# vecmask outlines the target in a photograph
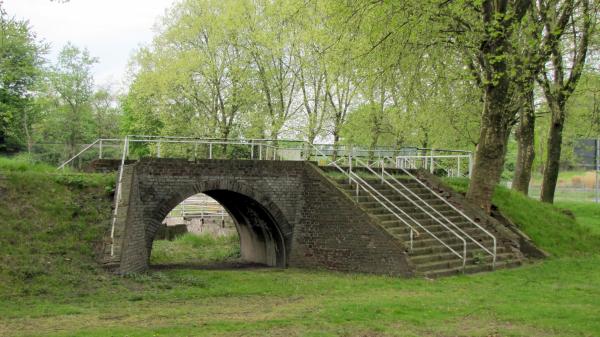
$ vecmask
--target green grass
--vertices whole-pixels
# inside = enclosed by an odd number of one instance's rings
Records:
[[[96,287],[98,278],[106,277],[104,271],[98,268],[93,258],[94,242],[98,241],[108,226],[111,212],[110,208],[114,179],[113,175],[81,174],[73,174],[58,172],[53,168],[40,164],[30,165],[18,160],[13,161],[1,158],[0,166],[0,296],[13,297],[51,293],[58,289],[72,290],[71,294],[76,295]]]
[[[93,259],[93,243],[108,227],[112,176],[92,175],[58,175],[53,172],[27,168],[7,169],[8,163],[0,171],[0,336],[337,336],[600,336],[600,259],[598,242],[592,232],[597,214],[589,205],[558,204],[573,210],[576,220],[563,214],[555,207],[520,197],[505,189],[499,189],[494,198],[496,204],[543,248],[553,254],[552,258],[515,269],[435,280],[405,279],[382,276],[293,269],[265,269],[216,271],[185,269],[155,271],[123,277],[114,276],[97,267]],[[212,260],[229,255],[214,252],[224,247],[235,247],[232,242],[186,236],[176,241],[155,243],[153,258]],[[452,185],[463,190],[466,182],[451,180]],[[173,253],[167,248],[177,246]]]
[[[216,237],[206,234],[200,235],[188,233],[179,237],[172,241],[164,240],[157,240],[153,243],[153,247],[150,260],[151,264],[182,263],[199,263],[197,264],[234,260],[238,259],[240,255],[239,239],[237,234],[233,235]]]
[[[578,223],[590,229],[590,231],[596,235],[600,235],[600,204],[595,203],[591,202],[560,202],[554,203],[558,208],[572,211],[575,215]]]
[[[551,254],[557,256],[563,256],[583,254],[595,254],[600,252],[600,236],[594,235],[590,228],[565,214],[558,208],[552,205],[540,202],[513,191],[504,187],[498,186],[493,196],[493,203],[498,207],[500,211],[514,223],[532,239],[536,245]],[[457,191],[462,192],[467,191],[468,179],[448,178],[444,180]],[[586,213],[593,210],[596,206],[585,202],[577,211]]]
[[[579,176],[583,176],[589,171],[581,170],[567,171],[561,170],[559,173],[557,181],[562,181],[560,180],[569,181],[574,177]],[[542,181],[544,175],[539,172],[533,172],[532,174],[532,178],[531,183],[535,185],[540,185]]]

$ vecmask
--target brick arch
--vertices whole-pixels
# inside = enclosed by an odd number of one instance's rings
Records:
[[[292,227],[275,201],[265,192],[253,187],[248,184],[231,179],[221,179],[217,180],[205,180],[182,186],[172,193],[161,197],[158,202],[160,206],[145,215],[145,229],[146,245],[149,258],[154,238],[163,220],[173,208],[189,197],[199,193],[203,193],[213,198],[221,204],[233,217],[241,242],[242,257],[252,262],[263,263],[271,266],[286,267],[292,239]],[[270,257],[258,258],[251,254],[261,250],[261,243],[273,250]]]

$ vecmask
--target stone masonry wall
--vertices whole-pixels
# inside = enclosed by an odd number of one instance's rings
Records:
[[[414,269],[408,261],[403,244],[380,228],[373,219],[359,208],[331,181],[323,175],[315,165],[307,162],[231,160],[204,160],[193,162],[174,159],[147,159],[128,166],[124,175],[123,199],[119,207],[118,232],[123,233],[114,244],[120,255],[112,260],[120,264],[117,271],[123,273],[143,271],[147,268],[153,237],[164,218],[172,208],[193,194],[218,190],[238,193],[251,199],[269,212],[269,217],[275,225],[285,252],[285,266],[296,267],[321,268],[344,271],[377,273],[410,276]]]

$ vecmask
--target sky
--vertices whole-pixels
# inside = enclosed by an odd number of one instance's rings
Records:
[[[91,55],[98,58],[99,62],[94,68],[95,83],[100,86],[110,86],[116,89],[123,88],[128,61],[135,50],[140,46],[151,42],[153,35],[153,27],[163,13],[177,0],[71,0],[65,3],[47,0],[0,0],[8,15],[27,20],[38,37],[50,44],[51,48],[48,57],[50,61],[54,61],[60,49],[69,41],[79,47],[88,49]]]

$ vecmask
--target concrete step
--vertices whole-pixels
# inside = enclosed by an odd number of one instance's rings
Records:
[[[441,200],[437,198],[434,199],[428,199],[426,204],[437,210],[448,210],[453,209]],[[360,201],[361,207],[371,210],[384,209],[381,204],[372,198],[370,199],[372,200]],[[407,200],[403,200],[399,201],[396,201],[393,203],[399,207],[407,207],[414,206],[414,202]],[[419,201],[414,201],[419,205],[423,206],[423,203]]]
[[[447,248],[441,245],[435,245],[437,246],[419,247],[413,247],[413,250],[409,252],[409,255],[413,257],[435,254],[452,254]],[[467,254],[488,254],[480,247],[476,245],[468,246]],[[512,253],[503,246],[497,246],[497,254]],[[462,250],[462,244],[454,247],[458,252],[458,249]],[[488,249],[491,251],[491,247]]]
[[[403,194],[409,197],[413,197],[413,193],[419,196],[433,195],[433,193],[427,189],[423,187],[416,186],[412,187],[406,186],[408,190],[405,189],[400,186],[395,186],[397,190],[390,186],[376,186],[370,185],[374,188],[381,194],[388,196],[396,196],[394,195],[402,196]],[[341,186],[343,190],[349,193],[356,194],[356,185],[354,184],[352,185],[343,185]],[[359,193],[365,193],[363,187],[359,188]]]
[[[402,210],[406,212],[417,213],[421,213],[424,215],[428,215],[424,212],[426,211],[431,214],[439,216],[439,214],[446,216],[457,215],[458,213],[450,207],[439,209],[435,207],[430,207],[421,203],[417,203],[421,208],[418,207],[413,204],[403,205],[399,205],[394,203],[395,206]],[[378,207],[374,207],[367,209],[369,213],[374,214],[372,215],[391,213],[383,205],[379,204]],[[392,209],[397,212],[397,208],[389,206],[391,210]]]
[[[461,229],[464,232],[475,237],[491,237],[484,232],[484,231],[465,220],[452,222],[456,227],[452,226],[444,221],[441,221],[445,226],[437,222],[421,222],[421,225],[432,233],[439,233],[448,231],[447,227],[462,235],[456,228],[457,227]],[[399,220],[397,221],[387,221],[381,224],[384,227],[395,234],[400,235],[406,235],[410,234],[410,228],[405,224]],[[415,229],[422,234],[427,234],[421,227],[415,226]]]
[[[463,262],[462,258],[452,254],[452,258],[447,259],[443,260],[437,260],[417,262],[416,263],[414,259],[410,259],[416,264],[417,271],[422,272],[426,272],[438,270],[450,269],[462,267]],[[491,265],[493,260],[493,256],[489,255],[484,255],[467,257],[466,266],[477,265]],[[497,257],[496,263],[502,262],[506,262],[510,261],[515,260],[514,256],[502,255]]]
[[[436,246],[438,245],[443,246],[443,244],[433,237],[429,237],[421,238],[420,237],[413,241],[413,248],[416,248],[432,246]],[[463,249],[463,242],[457,237],[442,237],[440,238],[443,242],[443,243],[458,251]],[[485,247],[493,247],[492,239],[485,239],[479,238],[479,243]],[[476,247],[480,247],[477,244],[465,238],[467,249]]]
[[[445,224],[449,221],[456,224],[464,222],[465,218],[458,214],[445,214],[440,212],[441,216],[439,214],[431,212],[428,214],[422,211],[416,212],[412,210],[404,209],[400,208],[400,210],[390,207],[390,208],[394,213],[387,211],[387,213],[370,213],[378,218],[382,222],[399,220],[399,217],[410,223],[413,223],[411,219],[417,222],[423,226],[426,226],[440,224],[440,222]]]
[[[522,262],[518,260],[513,261],[505,261],[496,263],[495,269],[490,265],[487,264],[471,265],[466,266],[464,273],[467,274],[471,274],[481,272],[491,271],[501,269],[511,268],[520,266]],[[422,273],[425,277],[430,278],[436,278],[446,276],[458,275],[463,273],[462,267],[456,267],[454,268],[449,268],[429,271]]]
[[[440,252],[428,254],[418,255],[413,255],[409,253],[411,261],[417,265],[425,264],[434,262],[438,262],[454,260],[458,258],[458,256],[447,250],[446,252]],[[492,256],[488,253],[480,249],[476,251],[472,250],[467,252],[467,257],[470,258],[478,257],[482,261],[487,263],[492,261]],[[497,252],[497,261],[502,261],[516,258],[516,255],[511,252],[502,251],[504,252]]]
[[[404,229],[400,232],[396,229],[388,229],[389,232],[393,234],[397,237],[405,241],[410,240],[410,230],[404,230]],[[448,230],[444,228],[436,231],[431,231],[431,233],[441,239],[448,238],[452,238],[456,237],[453,233]],[[480,230],[474,229],[463,229],[463,232],[467,234],[476,240],[484,238],[483,234]],[[420,232],[420,236],[412,236],[414,241],[421,240],[433,237],[428,233],[421,230]],[[467,240],[469,240],[464,234],[457,231],[453,229],[455,233],[463,237]],[[490,238],[488,235],[484,237]]]
[[[410,187],[423,187],[418,181],[411,179],[402,179],[396,178],[399,182],[405,186]],[[380,178],[376,179],[368,178],[367,179],[363,178],[363,180],[372,186],[383,186]],[[334,179],[336,183],[337,183],[342,186],[349,185],[349,180],[346,176],[346,178],[340,178]],[[386,179],[395,186],[397,186],[397,184],[390,179]]]

